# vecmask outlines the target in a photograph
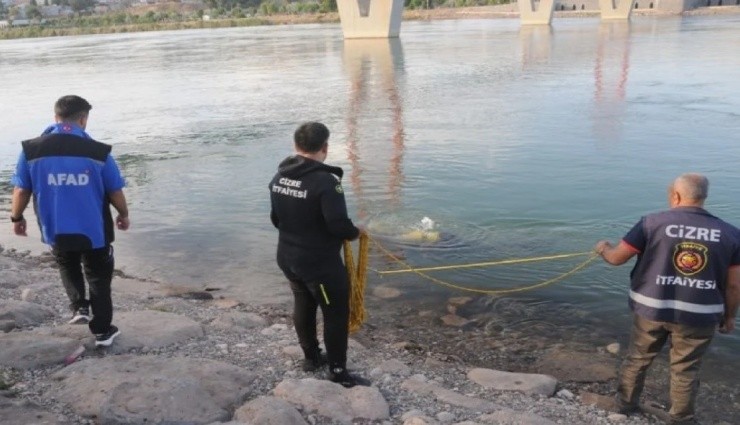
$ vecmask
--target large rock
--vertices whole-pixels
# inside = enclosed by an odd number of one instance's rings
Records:
[[[335,420],[347,422],[357,419],[386,420],[390,417],[388,404],[376,387],[368,387],[358,386],[348,389],[329,381],[309,378],[304,380],[288,379],[281,382],[274,390],[275,396],[289,401],[295,405],[301,406],[304,410],[313,411],[321,415]]]
[[[77,349],[80,345],[79,341],[68,338],[48,336],[40,337],[36,334],[31,332],[15,332],[0,335],[0,365],[21,369],[31,369],[63,363],[65,357]]]
[[[17,327],[32,326],[38,325],[54,316],[54,311],[46,306],[29,302],[12,300],[0,300],[0,320],[14,321]]]
[[[6,397],[0,396],[0,416],[2,425],[59,425],[68,424],[68,422],[59,420],[56,415],[46,411],[37,405],[26,400],[14,400]]]
[[[307,425],[307,423],[295,407],[289,403],[281,399],[275,397],[263,396],[249,402],[238,409],[235,413],[233,419],[236,421],[250,424],[269,425]]]
[[[211,326],[221,329],[228,330],[235,332],[241,332],[245,330],[256,328],[262,328],[268,325],[268,321],[258,314],[245,312],[233,311],[222,314],[211,322]]]
[[[133,349],[150,348],[158,348],[186,341],[192,338],[204,338],[204,328],[198,323],[184,316],[171,313],[149,310],[127,312],[114,312],[113,323],[120,329],[121,333],[110,347],[105,348],[106,352],[115,354],[126,353]],[[65,324],[58,326],[38,329],[37,334],[59,336],[79,340],[88,350],[95,350],[94,339],[87,326]]]
[[[551,375],[562,381],[579,382],[604,382],[617,377],[617,366],[614,357],[606,354],[591,352],[568,351],[559,349],[555,349],[547,353],[537,362],[536,367],[539,372]]]
[[[421,375],[415,375],[402,383],[401,387],[405,390],[415,393],[420,396],[433,395],[440,402],[473,410],[483,412],[490,412],[499,409],[497,405],[489,401],[463,395],[451,390],[442,387],[437,384],[428,381]]]
[[[473,381],[484,387],[497,390],[513,391],[521,391],[526,393],[539,394],[549,396],[553,394],[557,385],[557,380],[551,376],[536,374],[514,373],[489,369],[477,368],[471,370],[468,374],[468,378]]]
[[[107,348],[108,353],[124,353],[134,349],[139,349],[144,347],[155,348],[163,347],[196,338],[204,338],[204,328],[198,323],[184,316],[170,313],[148,310],[143,311],[123,312],[114,315],[114,322],[123,333],[115,341],[113,345]]]
[[[194,425],[206,423],[217,420],[221,421],[230,419],[230,413],[215,400],[213,395],[204,388],[192,377],[181,377],[162,377],[147,380],[145,391],[141,391],[141,383],[125,382],[118,385],[109,392],[108,397],[100,407],[100,419],[103,424],[110,425],[135,425],[147,423],[175,423],[183,425]]]
[[[256,375],[241,368],[221,362],[204,359],[174,358],[122,355],[95,359],[86,359],[68,366],[52,376],[54,383],[48,394],[61,402],[68,404],[77,414],[87,417],[98,416],[103,424],[129,424],[154,423],[202,424],[229,419],[229,412],[244,401],[252,392],[252,385]]]

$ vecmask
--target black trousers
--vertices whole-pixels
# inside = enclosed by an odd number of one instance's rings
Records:
[[[278,257],[278,264],[289,281],[294,297],[294,309],[293,320],[299,342],[307,358],[313,358],[319,347],[317,336],[317,310],[320,306],[324,322],[324,341],[330,368],[345,368],[347,359],[350,285],[345,267],[340,256],[311,265],[310,266],[291,264],[290,259]]]
[[[80,308],[88,307],[92,310],[93,318],[89,324],[90,331],[95,334],[105,333],[109,330],[112,320],[112,313],[111,284],[114,267],[113,247],[109,246],[99,249],[79,251],[60,251],[56,249],[51,250],[58,265],[62,282],[70,301],[70,308],[73,312]],[[85,278],[89,287],[89,301],[86,297]]]

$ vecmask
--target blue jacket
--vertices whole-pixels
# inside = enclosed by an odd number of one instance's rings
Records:
[[[650,320],[683,324],[693,326],[712,326],[720,320],[724,311],[724,295],[726,290],[728,269],[740,265],[740,230],[698,207],[679,207],[643,217],[622,240],[639,254],[631,275],[630,306],[634,313]]]
[[[125,182],[115,161],[111,155],[111,146],[95,141],[80,128],[71,123],[61,123],[48,127],[40,137],[22,142],[23,151],[20,155],[11,183],[17,187],[32,191],[35,211],[41,228],[42,241],[62,251],[95,249],[105,247],[114,240],[113,225],[108,194],[120,190],[125,186]]]

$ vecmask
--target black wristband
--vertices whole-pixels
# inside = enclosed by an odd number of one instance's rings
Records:
[[[12,223],[16,223],[24,221],[25,219],[22,214],[20,216],[16,218],[16,217],[11,216],[10,219]]]

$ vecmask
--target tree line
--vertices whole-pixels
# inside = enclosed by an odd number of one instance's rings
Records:
[[[206,16],[214,19],[243,18],[284,14],[312,14],[337,12],[336,0],[301,0],[297,1],[283,0],[203,0],[201,7],[192,12],[181,10],[139,12],[134,8],[127,8],[122,10],[99,13],[94,13],[94,8],[98,4],[96,0],[43,0],[43,5],[47,6],[51,5],[68,6],[74,13],[70,16],[63,16],[46,19],[45,25],[58,26],[81,26],[139,24],[165,22],[182,22],[194,20],[201,20]],[[445,7],[460,7],[490,5],[509,3],[511,0],[404,0],[406,9],[427,9]],[[38,0],[31,0],[25,9],[25,18],[40,21],[43,17]],[[22,14],[17,6],[7,7],[0,1],[0,19],[18,19]]]

